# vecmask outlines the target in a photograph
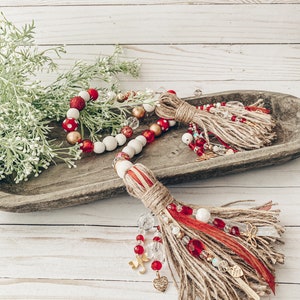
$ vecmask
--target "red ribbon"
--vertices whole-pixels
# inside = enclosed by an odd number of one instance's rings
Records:
[[[225,245],[229,248],[234,252],[257,271],[266,281],[275,295],[275,279],[272,273],[268,269],[261,261],[242,245],[237,242],[236,240],[219,229],[211,225],[191,218],[176,211],[170,209],[169,212],[174,219],[180,223],[185,225],[189,227],[202,232],[210,236],[221,243]]]

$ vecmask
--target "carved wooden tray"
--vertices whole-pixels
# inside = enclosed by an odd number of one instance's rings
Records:
[[[140,155],[135,157],[135,161],[141,162],[153,170],[159,179],[166,183],[176,183],[244,171],[253,168],[282,163],[300,156],[300,99],[290,95],[260,91],[233,91],[190,98],[185,99],[194,105],[225,101],[240,101],[247,105],[253,103],[259,98],[263,98],[267,107],[271,109],[272,114],[276,120],[277,125],[276,129],[278,138],[272,146],[260,149],[237,153],[233,155],[219,157],[200,162],[195,161],[196,155],[181,142],[181,137],[187,127],[183,125],[171,130],[146,147]],[[117,177],[111,165],[116,152],[121,150],[117,149],[113,152],[109,152],[99,156],[89,155],[82,158],[77,164],[77,168],[71,170],[64,164],[53,165],[42,173],[38,178],[34,178],[25,183],[17,184],[10,184],[0,181],[0,209],[13,212],[25,212],[54,209],[91,202],[97,200],[103,199],[124,191],[122,180]],[[65,138],[59,125],[54,132],[61,140]]]

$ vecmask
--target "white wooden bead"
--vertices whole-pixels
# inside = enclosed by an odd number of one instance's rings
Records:
[[[90,94],[86,91],[82,91],[80,92],[79,92],[78,96],[82,97],[85,101],[86,102],[90,100]]]
[[[97,141],[98,142],[94,142],[94,147],[93,151],[98,154],[100,154],[104,152],[106,148],[105,149],[105,144],[103,142]]]
[[[117,140],[116,141],[115,137],[111,136],[108,136],[103,139],[103,143],[105,144],[105,147],[107,151],[112,151],[116,149],[118,145]]]
[[[79,120],[80,113],[78,109],[74,108],[69,108],[66,115],[68,119],[69,118],[73,118],[77,120],[78,118]]]
[[[141,135],[138,135],[135,139],[141,142],[143,147],[147,144],[147,138],[146,140],[145,136]]]
[[[188,133],[184,133],[182,136],[182,142],[186,144],[187,145],[188,145],[193,141],[193,137],[192,134],[187,132]]]
[[[209,223],[208,222],[211,216],[210,212],[206,209],[205,208],[201,208],[197,210],[196,215],[197,216],[195,216],[197,220],[205,223]]]
[[[176,125],[176,121],[174,120],[168,120],[170,128],[171,127],[172,127]]]
[[[121,133],[120,133],[116,135],[115,138],[116,139],[119,146],[121,146],[125,144],[127,139],[125,135]]]
[[[128,146],[132,147],[134,149],[135,153],[135,154],[139,154],[142,151],[143,147],[142,143],[138,140],[134,139],[130,141],[129,140]]]
[[[133,165],[130,161],[126,160],[121,160],[117,162],[115,166],[115,169],[119,177],[123,179],[126,173]]]
[[[127,146],[123,148],[122,151],[123,152],[124,152],[129,155],[130,159],[131,158],[135,155],[135,151],[133,147],[129,146]]]
[[[143,106],[143,107],[147,113],[148,111],[149,113],[154,111],[155,109],[155,105],[152,105],[148,103],[144,103]]]

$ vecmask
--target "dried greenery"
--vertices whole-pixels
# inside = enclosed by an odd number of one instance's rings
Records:
[[[0,180],[5,178],[12,180],[16,183],[27,180],[32,176],[38,176],[40,172],[58,159],[65,161],[69,167],[75,166],[75,161],[80,158],[80,150],[78,145],[66,148],[62,148],[60,144],[54,140],[49,140],[49,134],[51,130],[49,123],[53,121],[60,121],[65,117],[70,98],[76,95],[80,90],[88,88],[91,80],[103,83],[104,87],[97,87],[99,91],[101,100],[88,105],[81,115],[80,123],[89,130],[92,137],[97,140],[97,135],[102,129],[109,128],[114,132],[119,128],[126,118],[127,111],[125,106],[112,100],[109,95],[119,93],[117,76],[119,73],[128,74],[134,77],[138,76],[139,64],[135,61],[124,61],[120,59],[121,48],[117,46],[114,53],[107,57],[99,57],[92,65],[84,62],[78,62],[68,71],[62,74],[58,73],[56,64],[52,57],[58,60],[65,51],[61,46],[41,51],[35,44],[34,37],[35,22],[18,28],[1,14],[0,19],[0,133],[1,140],[0,147]],[[40,72],[56,74],[56,80],[46,87],[37,79]],[[132,101],[132,105],[136,105],[140,100],[145,98],[145,94],[141,94]],[[146,97],[150,96],[146,92]]]

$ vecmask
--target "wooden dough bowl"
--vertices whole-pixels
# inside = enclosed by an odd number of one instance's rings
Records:
[[[196,154],[181,142],[181,136],[186,130],[186,125],[179,125],[166,133],[144,149],[140,155],[134,157],[134,162],[140,162],[152,169],[158,178],[165,184],[173,184],[243,171],[254,168],[282,163],[300,156],[300,99],[290,95],[261,91],[232,91],[184,99],[195,105],[226,101],[240,101],[246,105],[252,104],[260,98],[264,99],[266,107],[270,108],[272,114],[276,121],[277,140],[273,145],[265,148],[237,153],[233,155],[227,155],[196,163]],[[17,184],[8,183],[4,181],[0,183],[0,209],[12,212],[26,212],[55,209],[70,206],[89,203],[93,201],[111,197],[125,190],[122,180],[118,178],[112,167],[112,162],[115,155],[120,149],[97,156],[93,154],[84,156],[77,164],[77,168],[70,169],[63,163],[51,166],[38,177],[23,183]],[[52,135],[64,140],[66,136],[58,123]],[[153,116],[153,120],[146,119],[147,124],[151,124],[157,117]],[[141,131],[146,128],[146,124],[138,129]]]

